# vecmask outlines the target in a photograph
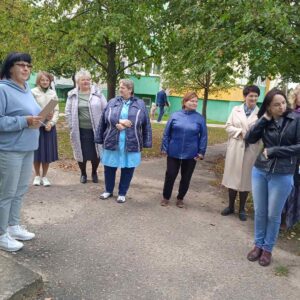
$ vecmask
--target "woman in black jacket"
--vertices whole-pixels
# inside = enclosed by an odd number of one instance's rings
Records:
[[[247,258],[251,261],[259,260],[260,266],[268,266],[271,262],[272,250],[277,240],[281,219],[281,214],[287,198],[292,189],[293,183],[293,176],[296,166],[297,158],[300,154],[300,118],[289,108],[287,108],[287,99],[284,93],[276,88],[268,92],[258,113],[259,119],[245,137],[246,142],[253,144],[262,138],[264,148],[258,157],[252,171],[252,186],[255,214],[255,248],[249,252]]]

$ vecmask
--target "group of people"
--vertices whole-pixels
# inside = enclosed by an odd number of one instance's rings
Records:
[[[289,107],[286,95],[278,89],[272,89],[266,95],[260,109],[256,105],[260,92],[258,86],[246,86],[243,92],[245,102],[241,105],[233,108],[226,124],[226,130],[229,136],[226,155],[224,173],[222,184],[228,188],[229,204],[221,213],[224,217],[234,213],[237,194],[239,194],[239,217],[241,221],[246,221],[245,206],[249,192],[252,191],[255,212],[254,221],[255,225],[254,232],[254,248],[246,255],[249,261],[258,261],[261,266],[268,266],[271,262],[273,248],[276,243],[280,227],[281,220],[285,220],[290,227],[300,220],[299,174],[300,154],[300,85],[292,92],[292,103],[293,109]],[[281,217],[285,206],[285,219]]]
[[[300,91],[296,89],[294,99],[294,111],[288,107],[286,96],[279,89],[268,92],[260,108],[256,106],[260,91],[257,86],[248,86],[244,88],[244,103],[234,108],[225,126],[229,136],[222,184],[228,188],[229,206],[222,211],[222,215],[226,216],[233,213],[237,195],[239,195],[239,217],[242,222],[246,220],[245,206],[249,192],[252,190],[255,210],[255,246],[247,256],[250,261],[258,260],[263,267],[270,264],[272,250],[276,242],[280,225],[282,212],[286,204],[285,218],[293,223],[299,220],[299,193],[300,119],[298,115],[300,108]],[[2,64],[0,87],[0,249],[8,251],[16,251],[24,247],[21,241],[33,239],[35,235],[20,225],[20,213],[23,197],[28,188],[33,163],[35,172],[34,185],[51,186],[50,180],[46,176],[50,163],[58,159],[57,146],[56,123],[58,119],[58,107],[44,120],[38,115],[51,99],[58,99],[51,85],[53,78],[48,72],[40,72],[37,77],[35,88],[31,91],[27,83],[32,68],[30,55],[23,53],[10,53]],[[91,161],[92,170],[91,178],[94,183],[98,183],[97,171],[100,161],[104,166],[105,188],[99,198],[105,200],[113,197],[117,168],[121,170],[117,199],[117,203],[124,203],[135,169],[141,162],[142,148],[152,148],[152,131],[148,112],[144,102],[134,95],[134,83],[127,78],[119,81],[119,95],[107,102],[101,90],[91,84],[91,73],[81,70],[76,75],[76,88],[69,92],[65,111],[74,157],[80,168],[80,183],[87,183],[87,161]],[[205,120],[197,111],[198,97],[195,92],[189,92],[183,97],[181,110],[172,114],[165,128],[160,151],[167,156],[167,163],[161,205],[168,206],[172,194],[174,183],[181,169],[181,177],[177,197],[176,206],[182,209],[185,205],[184,201],[197,161],[204,159],[207,146],[207,130]]]

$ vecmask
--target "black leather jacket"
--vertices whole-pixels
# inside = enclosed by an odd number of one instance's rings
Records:
[[[280,129],[275,125],[274,120],[270,121],[263,117],[261,117],[247,133],[245,139],[245,141],[251,144],[255,143],[262,138],[264,148],[267,148],[268,160],[261,152],[259,155],[255,163],[255,167],[267,172],[287,174],[294,174],[298,158],[300,157],[300,117],[295,113],[291,112],[284,116],[282,126]]]

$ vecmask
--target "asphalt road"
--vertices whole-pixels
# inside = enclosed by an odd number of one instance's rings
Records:
[[[252,248],[253,221],[240,222],[237,216],[221,217],[220,212],[226,200],[214,185],[215,177],[211,169],[213,159],[224,150],[224,146],[215,146],[208,149],[206,160],[197,164],[190,189],[186,199],[187,208],[181,210],[175,206],[175,195],[169,208],[159,206],[165,169],[165,159],[146,161],[137,169],[125,204],[117,204],[114,198],[104,202],[98,198],[103,189],[103,170],[99,169],[100,183],[95,185],[90,181],[84,185],[79,183],[79,173],[51,168],[49,176],[53,184],[51,188],[31,187],[26,197],[23,212],[23,220],[37,236],[34,241],[25,242],[25,248],[13,256],[15,260],[42,274],[45,282],[45,291],[39,298],[66,299],[74,300],[81,299],[212,299],[300,299],[300,258],[278,248],[274,252],[274,263],[269,267],[265,268],[247,261],[246,254]],[[275,270],[280,266],[284,266],[290,272],[287,277],[275,276]]]

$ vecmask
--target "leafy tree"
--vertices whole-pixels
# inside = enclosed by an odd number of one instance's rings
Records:
[[[137,65],[159,58],[159,44],[157,38],[161,34],[159,17],[162,10],[164,1],[157,0],[153,1],[123,0],[124,1],[102,0],[89,1],[85,0],[46,0],[42,2],[31,0],[31,4],[36,8],[36,23],[32,35],[35,46],[35,56],[41,64],[56,72],[61,70],[68,74],[81,67],[89,69],[97,77],[107,82],[109,99],[115,96],[116,84],[118,79],[124,76],[124,71]],[[122,63],[125,59],[130,62],[126,67]]]
[[[203,90],[203,99],[202,114],[206,119],[206,112],[209,93],[227,89],[235,83],[236,72],[233,64],[228,64],[228,61],[219,49],[214,49],[215,43],[213,34],[208,36],[202,24],[202,20],[196,16],[193,1],[173,1],[168,7],[167,18],[169,19],[167,31],[170,33],[165,36],[165,48],[163,76],[168,85],[178,91],[195,90]]]
[[[227,61],[235,60],[239,65],[241,70],[249,67],[251,71],[251,81],[259,76],[267,77],[279,75],[288,80],[300,81],[300,54],[299,50],[300,44],[300,24],[299,20],[300,6],[300,2],[292,0],[255,0],[251,1],[241,0],[205,0],[203,1],[180,1],[182,5],[189,6],[189,10],[186,16],[190,23],[196,18],[201,22],[201,30],[205,35],[210,43],[207,47],[214,53],[221,53]]]

